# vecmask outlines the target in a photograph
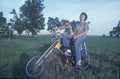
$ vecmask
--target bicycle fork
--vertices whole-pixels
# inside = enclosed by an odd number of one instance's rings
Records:
[[[56,40],[45,52],[36,62],[35,64],[41,65],[42,64],[44,60],[42,59],[45,59],[51,54],[54,49],[54,47],[58,42],[60,40]]]

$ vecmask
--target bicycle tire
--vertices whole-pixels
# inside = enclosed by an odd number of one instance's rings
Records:
[[[28,62],[26,66],[25,73],[26,71],[27,76],[31,77],[32,78],[39,77],[44,71],[46,67],[47,63],[46,59],[42,59],[43,61],[41,65],[35,64],[36,62],[39,58],[39,56],[35,56],[31,58]]]
[[[86,56],[85,54],[86,60],[82,60],[82,66],[81,66],[83,70],[87,68],[88,68],[88,67],[90,63],[90,57],[87,53]]]

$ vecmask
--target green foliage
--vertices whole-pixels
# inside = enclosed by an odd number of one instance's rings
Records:
[[[42,54],[45,49],[43,50],[44,49],[40,47],[42,46],[49,43],[50,36],[41,36],[39,37],[17,37],[10,40],[4,39],[0,39],[0,78],[18,78],[22,79],[27,77],[26,76],[24,68],[28,60],[32,57],[36,55]]]
[[[0,12],[0,37],[3,37],[8,36],[9,30],[9,29],[6,22],[6,18],[4,17],[3,16],[3,12]]]
[[[52,17],[48,17],[48,23],[47,21],[48,29],[47,30],[51,32],[54,27],[60,27],[65,24],[65,19],[63,19],[60,21],[61,20],[57,17],[53,18]],[[73,21],[69,23],[71,24],[73,31],[77,23],[79,23],[79,21],[76,21],[73,20]]]
[[[90,65],[88,69],[81,71],[77,71],[73,68],[70,66],[66,66],[60,65],[59,60],[60,62],[60,57],[55,57],[56,55],[51,57],[51,60],[53,57],[53,60],[49,63],[45,72],[41,77],[35,78],[38,79],[119,79],[119,75],[120,57],[119,58],[120,52],[120,40],[119,38],[103,37],[96,37],[88,36],[87,40],[86,41],[87,46],[89,55],[90,55],[91,61],[92,64]],[[4,78],[2,77],[9,78],[17,78],[28,79],[30,78],[26,77],[25,70],[25,66],[28,60],[32,57],[36,55],[40,55],[48,48],[46,47],[42,47],[46,44],[50,44],[49,39],[50,41],[50,36],[42,36],[38,37],[17,37],[14,39],[8,40],[4,39],[0,39],[0,78]]]
[[[112,28],[114,29],[108,33],[111,35],[109,36],[114,37],[120,37],[120,21],[119,21],[117,26]]]
[[[46,70],[45,74],[43,78],[46,79],[119,79],[119,67],[120,63],[119,60],[120,60],[119,56],[120,50],[119,50],[120,45],[117,43],[120,43],[120,40],[117,38],[101,37],[88,37],[86,42],[87,42],[88,53],[89,53],[91,60],[91,65],[87,68],[89,69],[78,71],[80,70],[76,71],[73,67],[66,65],[68,66],[60,65],[58,61],[59,61],[58,58],[60,57],[58,57],[52,61],[51,61]],[[63,68],[63,69],[61,68],[62,66]]]
[[[71,22],[70,23],[72,27],[73,32],[76,26],[78,22],[79,24],[79,21],[74,21],[74,20]]]
[[[52,31],[53,28],[57,26],[57,27],[61,26],[61,23],[58,17],[54,18],[50,17],[48,17],[48,23],[47,21],[48,29],[46,30],[51,31]]]
[[[14,15],[15,16],[11,19],[10,20],[9,24],[20,36],[23,32],[24,30],[28,36],[31,32],[32,35],[37,35],[38,32],[40,32],[40,30],[43,30],[45,25],[44,22],[45,22],[45,18],[43,16],[42,12],[44,8],[43,4],[43,0],[26,0],[24,4],[20,7],[20,12],[21,13],[17,14],[15,9],[14,9],[9,13]]]
[[[33,34],[31,35],[36,35],[39,31],[44,29],[45,23],[44,25],[45,19],[43,16],[42,12],[44,8],[43,4],[43,0],[26,0],[24,4],[20,7],[20,16],[25,24],[25,30],[27,30]]]
[[[22,17],[18,17],[18,16],[15,9],[14,9],[9,13],[14,15],[13,19],[10,19],[9,26],[11,26],[13,30],[14,28],[15,32],[16,30],[18,34],[21,35],[25,29],[24,23],[22,19],[20,18]]]

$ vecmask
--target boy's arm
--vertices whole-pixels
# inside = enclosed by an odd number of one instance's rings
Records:
[[[58,28],[56,28],[56,30],[60,30],[65,28],[66,27],[62,26]]]
[[[87,35],[87,30],[88,32],[87,28],[86,30],[78,35],[78,37],[84,36]]]

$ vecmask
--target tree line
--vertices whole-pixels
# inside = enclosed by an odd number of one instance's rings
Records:
[[[60,27],[64,25],[65,24],[65,20],[67,19],[61,19],[61,21],[58,17],[52,18],[54,17],[48,17],[47,28],[48,26],[47,30],[51,32],[54,27]],[[70,22],[71,27],[72,25],[73,32],[74,30],[74,29],[76,26],[77,23],[78,25],[79,21],[76,21],[74,20]]]
[[[109,32],[109,35],[112,37],[120,37],[120,21],[118,21],[118,23],[116,27],[113,27],[112,31]]]
[[[8,37],[9,39],[14,36],[14,32],[18,32],[17,33],[20,37],[22,33],[23,35],[23,31],[27,36],[33,35],[32,36],[39,34],[41,30],[44,30],[45,26],[45,21],[44,14],[42,13],[45,7],[43,2],[45,1],[43,0],[26,0],[23,5],[19,8],[19,13],[14,9],[11,10],[10,14],[13,15],[13,18],[10,19],[8,23],[6,17],[3,16],[3,12],[0,12],[0,37]],[[48,27],[47,30],[51,32],[53,27],[57,26],[59,27],[63,25],[64,25],[65,19],[61,19],[61,21],[58,17],[52,18],[54,17],[48,17],[47,26]],[[119,21],[117,26],[115,27],[113,27],[112,31],[109,32],[109,35],[113,37],[120,37],[120,21]],[[79,21],[76,21],[74,20],[70,22],[71,25],[74,32],[74,29],[77,23],[79,23]],[[89,21],[88,23],[90,23]]]
[[[13,36],[15,31],[16,33],[17,31],[17,33],[20,37],[23,33],[23,31],[26,35],[27,36],[33,35],[32,36],[36,35],[42,30],[44,30],[45,26],[45,20],[43,12],[42,14],[44,7],[45,9],[43,2],[45,0],[26,0],[23,5],[19,8],[19,13],[17,13],[15,9],[12,9],[10,13],[9,11],[9,14],[13,15],[13,18],[10,19],[8,23],[6,19],[3,15],[3,12],[0,12],[0,37],[9,37],[9,38]],[[51,28],[55,26],[56,24],[56,26],[60,26],[64,25],[64,21],[65,21],[64,19],[60,20],[58,17],[52,18],[54,17],[48,17],[48,20],[47,25],[48,29],[46,30],[51,31]],[[73,29],[79,21],[74,21],[74,20],[71,22],[69,23],[72,25]]]
[[[13,19],[12,17],[8,23],[7,24],[6,19],[3,15],[3,12],[0,12],[0,36],[9,36],[13,34],[13,32],[17,31],[16,32],[20,35],[24,32],[25,32],[25,34],[29,36],[31,34],[33,36],[39,34],[37,33],[44,29],[45,23],[45,19],[43,13],[42,13],[44,8],[45,8],[43,4],[43,1],[45,0],[26,0],[24,4],[19,8],[19,13],[17,13],[15,9],[11,9],[13,10],[9,13],[14,16],[13,17]]]

